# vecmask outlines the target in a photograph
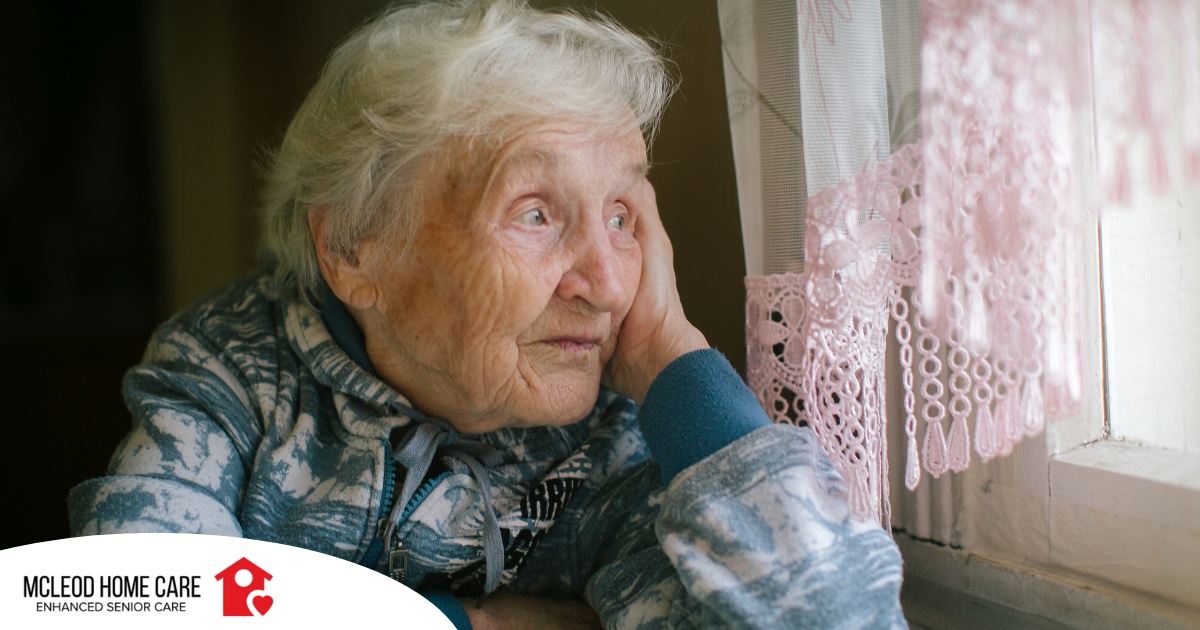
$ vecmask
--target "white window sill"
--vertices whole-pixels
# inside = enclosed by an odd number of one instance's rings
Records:
[[[998,461],[991,471],[980,469],[979,479],[963,478],[961,490],[996,480],[994,492],[964,492],[975,507],[972,518],[991,524],[987,535],[975,535],[965,551],[896,536],[905,560],[904,606],[915,629],[956,628],[1200,628],[1200,455],[1168,451],[1125,442],[1097,441],[1025,466],[1014,453],[1013,461]],[[1034,510],[1023,517],[999,523],[1014,510]],[[1041,469],[1047,476],[1005,473]],[[1037,487],[1049,494],[1037,499]],[[991,531],[1009,532],[1005,537]]]
[[[1200,455],[1157,449],[1124,442],[1100,441],[1051,458],[1049,466],[1051,492],[1048,519],[1051,563],[1056,567],[1130,589],[1160,596],[1200,610]]]
[[[1142,519],[1177,527],[1190,527],[1200,529],[1200,454],[1171,451],[1143,446],[1135,443],[1103,440],[1052,457],[1050,466],[1052,486],[1056,495],[1065,495],[1107,513]]]
[[[1042,630],[1073,628],[1092,630],[1151,628],[1162,630],[1200,629],[1200,611],[1156,598],[1050,571],[1026,566],[919,541],[900,534],[896,540],[905,559],[905,579],[902,592],[902,602],[906,617],[914,630],[1007,630],[1011,629]]]

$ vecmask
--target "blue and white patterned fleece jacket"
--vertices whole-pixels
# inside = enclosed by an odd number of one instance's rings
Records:
[[[629,399],[602,389],[591,415],[566,427],[501,430],[473,437],[501,452],[502,461],[486,470],[504,547],[503,589],[552,596],[581,596],[595,608],[607,628],[905,628],[899,602],[901,559],[891,537],[875,524],[850,519],[845,488],[808,429],[771,424],[720,353],[704,350],[677,359],[654,383],[640,411]],[[304,547],[386,571],[388,554],[379,538],[379,520],[386,519],[405,470],[393,462],[393,440],[415,425],[405,400],[336,342],[320,311],[277,294],[269,273],[240,280],[171,319],[156,332],[140,365],[129,371],[123,387],[134,427],[113,456],[108,475],[79,484],[68,498],[73,533],[186,532],[241,536]],[[411,554],[403,582],[422,592],[478,593],[485,572],[481,486],[465,465],[444,456],[406,506],[395,536]]]

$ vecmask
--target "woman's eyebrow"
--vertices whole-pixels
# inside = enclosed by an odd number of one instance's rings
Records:
[[[557,156],[551,152],[536,148],[523,148],[502,156],[492,169],[484,188],[485,191],[492,190],[495,185],[502,184],[507,181],[509,174],[516,172],[531,172],[552,169],[558,164]]]
[[[645,160],[641,160],[630,164],[627,170],[629,176],[624,185],[626,189],[636,186],[646,177],[650,169],[649,163]]]
[[[497,171],[506,171],[532,167],[543,168],[553,168],[559,163],[558,157],[554,152],[539,148],[528,147],[522,148],[502,157],[498,165]]]
[[[560,162],[559,158],[554,152],[538,148],[525,147],[503,156],[497,162],[489,178],[485,189],[490,189],[498,182],[506,181],[508,175],[515,172],[542,170],[552,170],[558,166]],[[651,167],[647,160],[637,160],[629,164],[625,169],[628,174],[624,187],[628,188],[636,185],[647,176]]]

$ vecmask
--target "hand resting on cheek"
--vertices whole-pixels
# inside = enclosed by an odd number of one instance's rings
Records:
[[[643,181],[639,214],[636,221],[634,234],[642,253],[642,264],[639,284],[631,308],[621,325],[615,352],[606,368],[605,382],[612,389],[641,403],[655,377],[672,361],[689,352],[710,347],[704,336],[685,316],[676,285],[672,247],[659,216],[653,186],[647,181]]]

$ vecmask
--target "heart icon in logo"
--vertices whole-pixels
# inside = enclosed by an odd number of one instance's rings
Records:
[[[251,603],[260,616],[266,614],[273,605],[273,598],[269,595],[261,595],[253,598]]]

